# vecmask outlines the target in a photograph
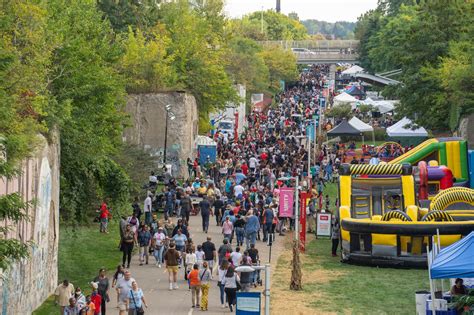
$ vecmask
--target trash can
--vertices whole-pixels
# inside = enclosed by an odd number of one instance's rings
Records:
[[[430,292],[428,291],[417,291],[416,293],[415,291],[416,309],[416,314],[419,315],[425,315],[426,313],[426,302],[428,299],[430,295]]]

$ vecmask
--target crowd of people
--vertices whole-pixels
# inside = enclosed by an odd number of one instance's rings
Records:
[[[239,138],[223,137],[218,130],[214,136],[218,144],[216,161],[200,165],[189,159],[190,178],[180,184],[168,172],[164,176],[165,186],[162,193],[157,191],[158,181],[154,173],[150,175],[146,197],[142,204],[137,197],[132,205],[133,213],[129,216],[120,218],[120,249],[123,253],[122,260],[111,280],[110,286],[104,270],[100,270],[99,277],[91,283],[91,295],[83,299],[67,280],[58,287],[57,296],[63,314],[105,314],[111,288],[117,290],[117,303],[120,314],[142,314],[147,306],[145,297],[129,270],[134,249],[138,247],[138,265],[156,264],[156,268],[166,268],[169,281],[169,290],[178,290],[178,275],[182,274],[191,292],[192,306],[207,311],[210,282],[217,279],[221,306],[234,310],[237,290],[247,291],[262,284],[259,270],[248,272],[239,272],[239,266],[256,266],[260,264],[258,246],[277,233],[282,235],[294,226],[294,217],[282,217],[279,211],[279,199],[280,189],[295,186],[295,177],[300,177],[303,188],[311,191],[311,197],[308,207],[308,232],[315,232],[315,214],[319,211],[330,211],[339,204],[337,199],[323,193],[326,184],[337,180],[337,171],[341,161],[337,146],[320,146],[317,154],[308,148],[305,141],[307,124],[319,110],[319,99],[329,70],[326,65],[316,65],[301,74],[300,81],[275,97],[278,105],[265,112],[253,112],[247,116],[247,128]],[[214,224],[221,230],[222,240],[214,243],[209,235],[204,243],[196,244],[191,237],[197,233],[208,233],[210,224]],[[105,202],[100,208],[100,232],[108,233],[107,221],[110,214]],[[189,222],[191,215],[197,215],[202,221],[202,231],[190,231]],[[333,255],[336,255],[339,232],[333,229]],[[158,208],[164,208],[164,218],[158,218]],[[314,155],[312,164],[307,164],[308,154]]]

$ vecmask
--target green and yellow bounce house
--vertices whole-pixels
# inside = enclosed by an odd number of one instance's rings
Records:
[[[340,171],[339,188],[340,206],[338,214],[341,226],[342,261],[358,264],[423,267],[427,265],[426,249],[431,247],[432,235],[435,239],[443,247],[451,244],[474,230],[474,190],[466,187],[452,187],[441,190],[425,200],[420,200],[426,169],[423,161],[419,166],[404,164],[353,165],[343,164]]]

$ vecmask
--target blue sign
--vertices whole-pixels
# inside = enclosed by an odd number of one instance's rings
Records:
[[[314,141],[315,129],[313,124],[308,124],[310,125],[307,125],[306,129],[306,133],[307,137],[309,140],[309,141],[313,142]]]
[[[261,292],[237,292],[236,298],[237,302],[236,305],[236,315],[261,315]]]
[[[198,145],[199,159],[199,164],[201,165],[205,165],[208,161],[208,156],[210,162],[215,163],[217,154],[216,149],[217,151],[217,147],[214,145]]]
[[[319,99],[320,103],[320,107],[323,108],[324,108],[326,104],[326,100],[325,97],[322,97]]]

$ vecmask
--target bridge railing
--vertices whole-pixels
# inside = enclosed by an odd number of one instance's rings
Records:
[[[347,49],[354,50],[358,49],[359,45],[359,40],[312,40],[290,41],[283,40],[281,41],[260,41],[259,43],[264,46],[279,46],[285,49],[298,48],[305,48],[311,50],[334,50]]]
[[[319,51],[321,52],[301,53],[295,53],[296,56],[298,61],[309,61],[313,60],[318,61],[322,61],[326,60],[331,61],[337,60],[338,61],[353,61],[358,59],[358,54],[356,53],[347,54],[343,53],[335,52],[325,52]]]

